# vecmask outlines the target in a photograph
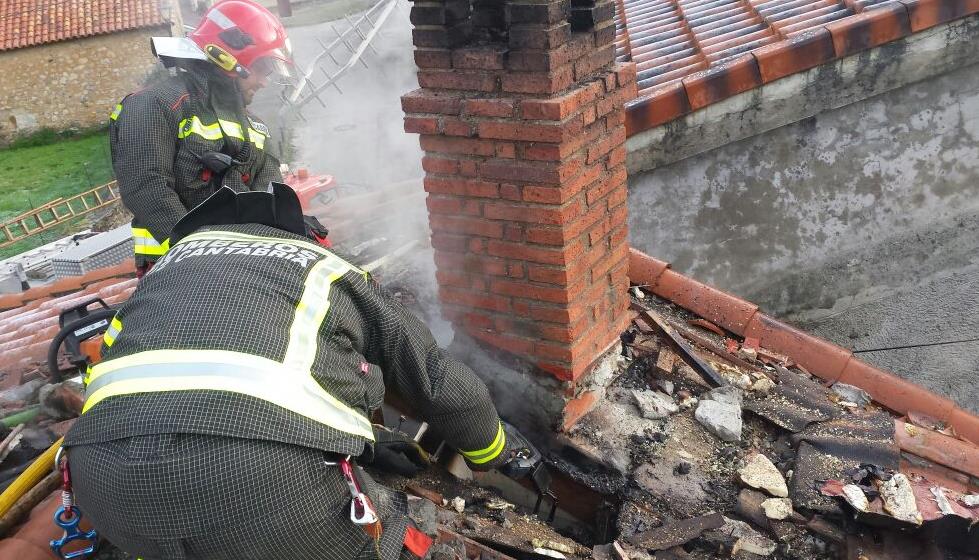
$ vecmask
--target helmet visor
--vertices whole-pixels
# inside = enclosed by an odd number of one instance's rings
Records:
[[[296,74],[293,64],[284,52],[278,50],[268,55],[259,58],[253,62],[250,71],[264,78],[270,83],[287,86],[294,85]]]

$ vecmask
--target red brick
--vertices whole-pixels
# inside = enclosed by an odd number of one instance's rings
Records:
[[[460,198],[436,196],[429,195],[426,200],[426,204],[430,214],[442,214],[455,215],[461,213],[464,199]]]
[[[510,50],[507,57],[506,64],[507,69],[511,71],[526,71],[545,72],[569,64],[573,59],[571,45],[566,44],[552,50],[526,49]]]
[[[583,245],[578,241],[559,248],[549,247],[537,247],[521,243],[513,243],[494,240],[490,240],[487,245],[487,250],[490,255],[507,258],[547,264],[563,265],[576,259],[583,254]]]
[[[478,133],[481,138],[486,138],[506,140],[520,140],[525,141],[559,143],[566,139],[569,135],[574,133],[574,128],[571,123],[551,124],[533,124],[516,121],[481,121],[478,125]]]
[[[460,174],[466,177],[474,177],[477,175],[478,165],[477,161],[471,160],[464,160],[460,162]]]
[[[623,107],[626,102],[634,99],[635,95],[628,89],[619,89],[614,92],[598,100],[596,107],[597,113],[599,117],[605,116],[614,110]]]
[[[627,189],[625,184],[623,183],[620,188],[614,189],[610,192],[607,198],[607,205],[610,210],[626,202],[627,197]]]
[[[507,276],[511,278],[519,279],[524,277],[525,273],[525,265],[521,262],[512,262],[507,265]]]
[[[470,244],[470,240],[468,237],[438,232],[433,232],[430,238],[430,241],[433,248],[439,251],[443,251],[457,253],[464,253],[467,249],[471,249]]]
[[[492,280],[489,288],[492,293],[515,297],[521,297],[544,302],[561,303],[570,303],[582,292],[585,286],[585,282],[579,282],[571,286],[556,287],[535,285],[520,281],[504,280]]]
[[[471,291],[448,287],[441,286],[439,291],[440,297],[444,303],[461,305],[500,312],[510,312],[510,298],[492,294],[471,292]]]
[[[500,187],[500,197],[509,200],[517,201],[521,200],[521,190],[518,186],[511,184],[502,184]]]
[[[461,254],[445,252],[437,252],[434,257],[434,261],[439,269],[460,269],[472,273],[493,276],[505,276],[507,272],[507,264],[504,259],[489,257],[484,255],[468,254]]]
[[[478,47],[458,48],[452,51],[452,68],[463,69],[499,70],[503,69],[505,49],[499,47],[487,46],[480,46]]]
[[[617,228],[616,229],[613,224],[613,230],[611,234],[609,239],[610,245],[615,246],[626,243],[628,234],[628,230],[627,226],[623,225]]]
[[[585,57],[577,60],[574,64],[574,77],[576,81],[580,81],[595,73],[606,66],[611,65],[614,60],[615,49],[615,45],[612,44],[594,51]],[[612,80],[613,88],[615,84],[615,78],[614,74],[609,74]]]
[[[414,59],[416,64],[419,68],[428,69],[436,68],[441,69],[448,69],[452,67],[451,50],[447,49],[427,49],[419,48],[414,51]]]
[[[492,92],[497,90],[498,75],[492,73],[475,71],[437,70],[418,70],[417,75],[419,85],[424,88]]]
[[[420,117],[406,116],[404,119],[404,129],[407,133],[430,134],[434,134],[438,133],[438,120],[433,117]]]
[[[616,35],[616,26],[614,21],[609,21],[606,25],[597,27],[596,28],[593,33],[595,47],[599,47],[613,43]]]
[[[484,178],[497,180],[559,184],[573,176],[581,169],[581,158],[559,162],[548,162],[542,161],[530,162],[507,160],[487,160],[479,165],[479,175]]]
[[[626,116],[624,108],[617,108],[605,116],[605,119],[607,130],[611,131],[618,127],[624,125]]]
[[[488,245],[484,239],[480,238],[471,238],[468,242],[468,249],[471,253],[476,254],[481,254],[485,252]]]
[[[585,108],[582,113],[583,124],[586,126],[592,123],[597,119],[597,115],[596,110],[594,104]]]
[[[441,129],[442,133],[448,136],[453,136],[470,137],[474,135],[475,129],[473,123],[464,120],[451,117],[441,117]]]
[[[461,98],[458,93],[440,92],[421,89],[417,89],[402,96],[401,98],[402,108],[404,112],[409,114],[414,113],[441,114],[458,115],[461,107]]]
[[[558,2],[535,3],[508,2],[506,6],[509,16],[509,21],[515,24],[522,24],[526,23],[537,24],[547,24],[551,25],[562,22],[567,20],[570,14],[569,9],[571,3],[567,0],[563,0]]]
[[[620,127],[611,132],[597,143],[588,148],[586,163],[591,164],[600,159],[613,149],[624,144],[626,140],[625,129]]]
[[[597,283],[601,277],[607,274],[614,266],[622,264],[628,257],[628,245],[622,244],[605,256],[590,269],[590,279],[592,283]]]
[[[512,93],[545,94],[555,93],[566,89],[573,84],[573,70],[571,65],[566,65],[547,72],[508,72],[503,74],[501,85],[503,91]]]
[[[443,313],[450,321],[468,328],[492,329],[494,325],[493,318],[482,313],[474,312],[468,312],[463,308],[451,305],[447,305],[443,307]]]
[[[499,158],[503,158],[514,159],[516,156],[516,148],[515,144],[506,142],[500,142],[496,144],[496,156]]]
[[[444,271],[438,270],[435,275],[439,285],[463,288],[469,288],[471,278],[468,274],[464,273]]]
[[[587,317],[583,317],[575,323],[568,325],[551,325],[543,323],[538,325],[538,333],[541,338],[552,341],[569,343],[573,342],[584,335],[588,329],[594,323]]]
[[[505,229],[504,234],[504,240],[516,242],[523,241],[524,237],[524,230],[521,226],[513,224],[508,224]]]
[[[494,142],[489,140],[456,138],[449,138],[442,136],[424,135],[420,137],[420,144],[422,149],[428,152],[435,152],[484,156],[494,156],[496,149]]]
[[[503,334],[482,331],[484,332],[472,332],[471,335],[493,346],[515,354],[531,354],[535,343],[531,340]]]
[[[527,233],[527,240],[533,243],[552,245],[562,245],[577,237],[608,214],[605,205],[598,204],[591,208],[582,216],[572,222],[561,227],[550,227],[540,226],[528,228]]]
[[[607,168],[613,168],[626,162],[627,152],[625,145],[624,144],[617,147],[611,151],[606,162]]]
[[[467,21],[450,26],[415,26],[412,30],[412,42],[417,47],[450,48],[463,44],[470,35],[471,25]]]
[[[539,25],[511,25],[508,30],[508,38],[509,46],[514,49],[554,49],[567,42],[571,37],[569,23],[565,21],[546,28]]]
[[[604,197],[617,188],[621,188],[626,191],[625,186],[627,178],[626,170],[624,166],[620,166],[613,170],[609,175],[596,185],[586,191],[586,201],[589,206]]]
[[[549,224],[560,225],[566,223],[581,211],[581,203],[576,200],[567,204],[562,207],[550,205],[530,205],[522,203],[502,202],[489,202],[484,205],[483,211],[485,218],[525,222],[537,224]]]
[[[449,216],[445,215],[434,214],[429,216],[429,225],[433,231],[444,231],[450,233],[457,233],[502,239],[503,235],[503,223],[476,217]]]
[[[579,279],[572,275],[566,267],[553,267],[538,265],[528,265],[527,271],[528,279],[535,282],[539,282],[564,286],[568,285],[574,280]]]
[[[497,184],[478,180],[459,178],[447,178],[431,176],[424,177],[423,183],[426,191],[433,194],[440,194],[461,195],[486,198],[495,198],[499,196]]]
[[[632,62],[618,62],[613,68],[617,78],[617,84],[621,87],[627,86],[636,83],[637,73],[636,64]]]
[[[511,99],[469,99],[463,101],[462,110],[463,115],[506,118],[513,116],[516,102]]]
[[[585,306],[573,304],[569,305],[554,305],[538,302],[532,302],[525,314],[523,310],[519,310],[520,315],[528,316],[534,320],[565,324],[574,322],[587,315]],[[520,300],[514,300],[514,312],[518,313],[516,302]]]
[[[458,160],[449,159],[428,155],[422,157],[422,164],[423,170],[429,173],[452,175],[458,173],[459,165]]]
[[[593,84],[583,84],[566,94],[548,99],[525,99],[520,102],[521,115],[523,119],[536,120],[550,120],[561,121],[576,112],[582,106],[594,101],[598,95],[598,89]]]

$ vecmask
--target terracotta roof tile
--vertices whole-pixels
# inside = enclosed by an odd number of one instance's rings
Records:
[[[951,20],[979,12],[979,0],[616,0],[617,60],[636,62],[639,99],[628,106],[627,127],[631,135],[670,121],[686,113],[769,82]]]
[[[91,36],[141,28],[165,25],[169,23],[160,6],[160,0],[2,0],[0,4],[0,51],[8,50]]]

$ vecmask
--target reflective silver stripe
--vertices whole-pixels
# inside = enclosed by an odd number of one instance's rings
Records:
[[[176,350],[172,351],[150,351],[98,364],[93,369],[86,391],[85,411],[107,397],[137,393],[202,389],[228,391],[246,395],[270,402],[346,433],[373,439],[373,432],[369,420],[328,393],[310,376],[285,368],[280,364],[262,357],[223,351]]]

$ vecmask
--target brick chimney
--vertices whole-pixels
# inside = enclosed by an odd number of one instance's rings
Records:
[[[628,323],[626,197],[624,102],[636,96],[634,64],[614,64],[614,8],[611,1],[567,0],[498,1],[494,0],[415,1],[411,13],[419,89],[402,96],[406,132],[420,134],[430,222],[442,308],[455,327],[490,345],[517,356],[563,381],[576,381],[614,343]]]

